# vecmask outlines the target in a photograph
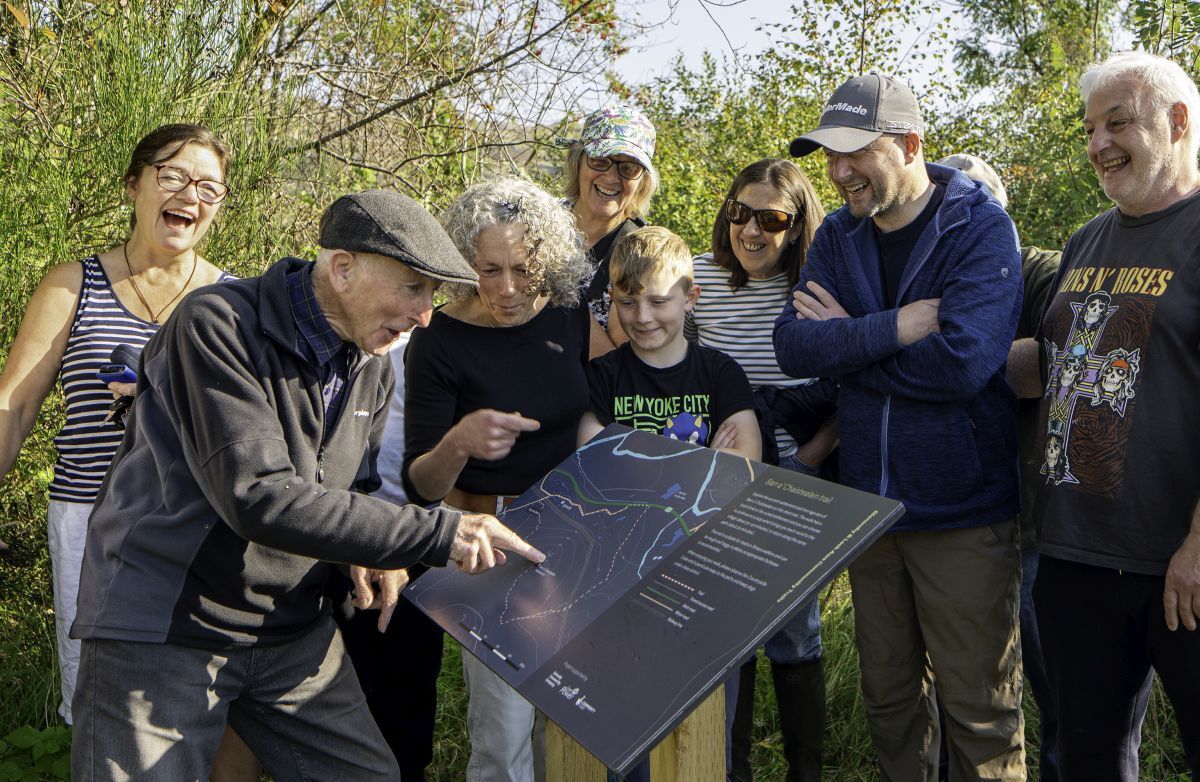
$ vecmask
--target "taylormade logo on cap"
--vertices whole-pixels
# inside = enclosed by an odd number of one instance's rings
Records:
[[[826,105],[823,113],[827,113],[833,111],[840,111],[852,113],[864,116],[868,114],[867,108],[860,105],[853,105],[842,102],[838,103],[831,103]]]
[[[804,156],[821,147],[837,153],[850,153],[862,148],[876,139],[884,132],[897,133],[915,132],[922,136],[924,125],[915,97],[906,85],[879,74],[868,74],[845,81],[828,99],[816,129],[794,139],[789,148],[793,156]]]

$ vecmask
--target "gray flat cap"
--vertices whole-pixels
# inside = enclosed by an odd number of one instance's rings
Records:
[[[368,190],[340,197],[326,209],[320,220],[319,244],[322,248],[379,254],[395,259],[432,278],[450,282],[473,284],[478,282],[477,274],[459,252],[437,220],[419,203],[397,192],[382,190]]]

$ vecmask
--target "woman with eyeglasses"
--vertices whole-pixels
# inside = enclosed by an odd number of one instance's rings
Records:
[[[593,271],[583,282],[583,297],[598,325],[593,328],[592,355],[597,356],[628,340],[616,319],[608,318],[610,305],[608,264],[613,248],[624,235],[645,225],[644,219],[659,182],[659,176],[652,163],[656,136],[655,128],[643,114],[629,106],[610,104],[595,111],[584,120],[580,138],[559,141],[569,146],[565,172],[566,181],[564,195],[570,205],[578,229],[583,233]]]
[[[109,413],[114,397],[133,396],[137,386],[131,382],[103,382],[97,374],[122,344],[137,354],[188,292],[229,277],[196,251],[229,191],[226,178],[231,149],[205,127],[189,124],[172,124],[157,128],[139,141],[121,180],[132,207],[129,236],[123,243],[80,261],[51,267],[30,300],[0,377],[0,477],[10,471],[47,395],[60,380],[66,405],[66,420],[55,441],[58,455],[49,489],[48,526],[62,699],[59,712],[68,725],[72,723],[71,705],[78,666],[79,643],[68,636],[74,617],[87,520],[103,478],[124,433]],[[248,762],[244,748],[238,762]]]
[[[779,369],[772,343],[773,324],[797,282],[815,231],[825,215],[810,182],[796,165],[783,159],[763,159],[739,172],[719,209],[712,233],[712,252],[694,259],[695,277],[702,293],[684,323],[687,337],[727,353],[744,368],[753,388],[766,462],[814,476],[836,444],[836,386],[829,380],[791,378]],[[765,644],[777,697],[789,782],[819,780],[825,700],[818,603],[815,598]],[[753,657],[727,690],[727,698],[737,704],[732,726],[730,778],[749,779],[749,736],[752,719],[755,663]]]

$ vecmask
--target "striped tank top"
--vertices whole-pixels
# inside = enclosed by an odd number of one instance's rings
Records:
[[[117,298],[99,258],[92,256],[82,261],[83,280],[75,314],[59,373],[66,406],[66,420],[55,440],[58,456],[49,490],[50,499],[90,504],[95,501],[101,482],[122,439],[124,432],[111,423],[103,423],[114,396],[96,375],[100,367],[109,363],[113,349],[122,343],[140,351],[158,329],[158,325],[134,316]],[[220,280],[233,279],[230,275],[223,274]]]
[[[811,384],[815,378],[798,379],[790,377],[779,368],[773,345],[774,322],[791,296],[791,287],[784,272],[764,280],[751,279],[734,293],[729,286],[729,272],[716,264],[710,253],[694,257],[694,280],[701,288],[700,296],[692,311],[685,316],[684,335],[690,340],[725,353],[736,361],[746,373],[752,387],[768,386],[787,387]],[[795,451],[797,444],[792,436],[781,428],[777,428],[776,435],[780,457],[787,456]]]

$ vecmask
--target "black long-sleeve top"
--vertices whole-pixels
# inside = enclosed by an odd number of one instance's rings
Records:
[[[472,325],[436,311],[428,328],[414,331],[405,361],[405,424],[404,488],[413,502],[428,504],[441,498],[422,497],[412,484],[408,470],[415,459],[433,449],[447,432],[466,415],[481,408],[516,413],[540,421],[540,430],[521,434],[509,455],[497,461],[468,460],[455,485],[461,491],[489,495],[518,495],[574,451],[578,423],[588,404],[587,383],[582,369],[588,358],[590,323],[586,306],[567,309],[548,306],[524,324],[498,328]]]

